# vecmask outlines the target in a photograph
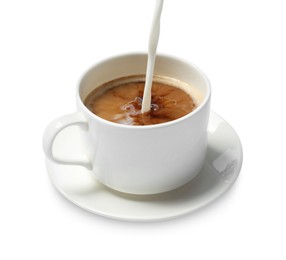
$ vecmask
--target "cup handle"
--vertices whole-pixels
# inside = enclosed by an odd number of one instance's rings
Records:
[[[59,164],[70,165],[80,165],[90,170],[92,169],[92,164],[90,160],[91,159],[81,160],[64,160],[56,158],[53,154],[53,144],[56,137],[61,131],[67,127],[71,126],[76,125],[80,126],[83,130],[87,131],[88,129],[88,123],[86,119],[81,113],[77,112],[75,113],[63,116],[57,119],[56,119],[49,124],[46,129],[43,136],[43,147],[46,157],[50,159],[52,161]]]

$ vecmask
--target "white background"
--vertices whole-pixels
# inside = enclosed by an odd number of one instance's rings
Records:
[[[46,172],[42,147],[42,134],[47,124],[56,117],[75,111],[75,87],[83,72],[97,61],[116,54],[132,51],[146,51],[154,1],[130,0],[32,1],[0,0],[0,94],[1,131],[0,232],[0,259],[117,259],[179,259],[285,259],[286,223],[285,203],[286,197],[285,137],[286,41],[286,8],[283,0],[202,0],[196,1],[166,0],[162,14],[161,33],[158,51],[186,58],[199,66],[208,76],[212,85],[212,109],[230,123],[240,136],[244,150],[244,162],[240,176],[230,191],[214,203],[196,212],[174,220],[151,223],[131,223],[107,219],[84,211],[64,199],[53,187]]]

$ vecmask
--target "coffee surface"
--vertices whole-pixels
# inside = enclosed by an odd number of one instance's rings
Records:
[[[144,80],[139,80],[134,77],[129,80],[114,81],[105,84],[92,91],[87,97],[84,102],[85,106],[91,111],[98,116],[109,121],[126,125],[150,125],[168,122],[184,116],[191,112],[196,108],[196,104],[190,95],[181,89],[155,80],[152,85],[152,89],[151,108],[150,112],[145,113],[141,113],[142,100],[145,84]]]

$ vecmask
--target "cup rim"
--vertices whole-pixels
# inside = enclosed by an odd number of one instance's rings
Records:
[[[184,116],[174,120],[167,122],[151,125],[126,125],[113,122],[109,121],[98,116],[90,111],[84,104],[80,96],[80,90],[81,84],[87,73],[95,67],[99,66],[103,63],[105,63],[115,59],[134,56],[146,56],[149,54],[145,52],[130,52],[121,54],[113,55],[104,59],[102,59],[94,64],[85,71],[79,81],[77,85],[76,92],[76,98],[79,105],[81,109],[91,117],[96,119],[103,123],[111,126],[112,127],[131,129],[153,129],[172,126],[172,125],[181,123],[181,122],[186,120],[191,117],[193,117],[201,111],[209,102],[211,95],[211,85],[209,80],[205,73],[196,65],[185,58],[183,58],[176,56],[159,52],[156,55],[164,58],[176,60],[180,61],[189,65],[195,69],[201,76],[206,83],[207,91],[202,103],[193,111]]]

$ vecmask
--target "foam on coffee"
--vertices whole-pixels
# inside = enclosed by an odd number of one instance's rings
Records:
[[[179,80],[163,76],[155,76],[153,77],[151,111],[141,114],[142,100],[144,89],[145,79],[145,75],[137,75],[135,76],[124,77],[106,83],[98,87],[89,94],[85,100],[84,103],[88,109],[98,116],[112,122],[128,125],[149,125],[163,123],[177,119],[190,113],[202,102],[202,96],[199,91],[190,85]]]

